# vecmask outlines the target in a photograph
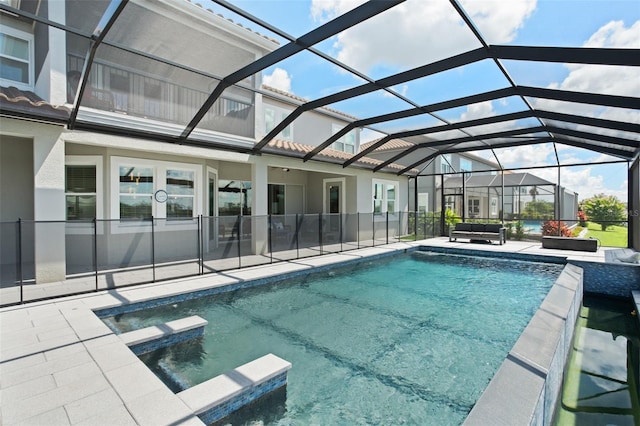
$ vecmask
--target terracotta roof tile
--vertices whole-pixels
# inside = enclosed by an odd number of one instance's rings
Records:
[[[263,84],[262,85],[263,89],[289,98],[301,103],[302,104],[310,101],[309,100],[288,92]],[[349,119],[354,120],[358,120],[359,118],[343,112],[338,110],[333,109],[328,107],[321,107],[321,109],[337,114]]]
[[[203,6],[202,4],[194,2],[191,0],[185,0],[202,9],[207,11],[217,16],[230,22],[235,24],[241,28],[242,28],[272,42],[278,45],[280,44],[278,40],[253,30],[251,28],[243,26],[240,22],[234,22],[232,19],[228,18],[223,15]]]
[[[40,118],[53,119],[57,121],[64,121],[68,120],[70,113],[70,109],[65,106],[55,106],[43,100],[33,92],[21,90],[15,87],[4,87],[0,86],[0,110],[3,112],[13,113]]]
[[[402,139],[392,139],[373,151],[382,151],[396,149],[407,149],[415,145]],[[374,140],[360,145],[360,150],[362,151],[377,142],[383,138],[379,138]]]
[[[269,147],[278,150],[287,151],[304,155],[312,152],[315,147],[290,141],[279,139],[273,139],[266,145]],[[349,159],[354,155],[329,148],[325,148],[316,156],[330,158],[344,161]],[[382,163],[382,161],[367,157],[363,157],[356,161],[356,163],[371,166],[376,166]],[[406,167],[393,163],[386,168],[397,170],[401,170]]]

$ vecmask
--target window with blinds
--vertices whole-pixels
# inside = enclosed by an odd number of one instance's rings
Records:
[[[67,220],[86,220],[96,218],[97,187],[96,182],[96,165],[67,165],[65,168],[65,178],[66,216]]]

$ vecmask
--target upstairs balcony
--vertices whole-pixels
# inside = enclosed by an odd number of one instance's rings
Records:
[[[80,104],[81,106],[108,112],[143,118],[158,122],[183,126],[188,123],[206,100],[210,93],[187,85],[187,81],[180,84],[140,72],[94,61],[89,77],[89,82]],[[251,91],[235,87],[229,89],[213,105],[198,125],[198,129],[229,134],[242,137],[253,138],[255,129],[255,98]],[[84,59],[70,54],[67,59],[67,101],[72,104],[75,98]]]

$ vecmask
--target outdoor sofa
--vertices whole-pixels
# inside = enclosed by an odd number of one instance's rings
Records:
[[[496,224],[492,223],[488,224],[478,223],[464,223],[457,223],[454,227],[450,227],[449,236],[450,242],[455,241],[459,238],[464,238],[472,240],[491,241],[498,241],[500,245],[506,243],[506,228],[501,224]]]

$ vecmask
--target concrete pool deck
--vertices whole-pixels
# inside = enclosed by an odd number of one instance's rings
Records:
[[[98,309],[139,302],[262,278],[374,256],[398,252],[424,245],[435,247],[458,248],[497,252],[507,252],[560,257],[578,261],[605,262],[605,248],[593,253],[542,249],[539,242],[509,242],[504,245],[472,244],[464,242],[450,243],[446,237],[414,242],[403,242],[351,251],[200,276],[61,298],[15,306],[0,308],[0,423],[4,425],[150,425],[203,424],[193,411],[162,383],[92,311]]]

